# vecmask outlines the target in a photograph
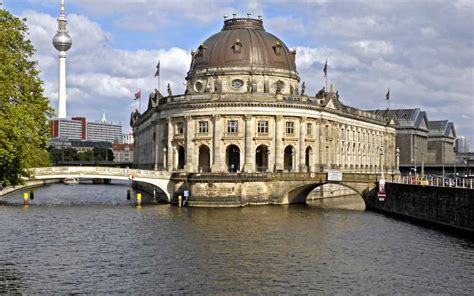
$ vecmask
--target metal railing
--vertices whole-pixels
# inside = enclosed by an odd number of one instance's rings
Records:
[[[393,183],[407,184],[414,185],[433,186],[442,187],[465,188],[474,189],[474,178],[444,178],[440,176],[423,177],[407,176],[403,176],[398,179],[393,181]]]

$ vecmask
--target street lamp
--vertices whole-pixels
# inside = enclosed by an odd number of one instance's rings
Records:
[[[397,172],[400,172],[399,167],[400,150],[397,146],[396,151],[396,164]]]
[[[270,170],[272,170],[268,164],[269,164],[269,161],[271,153],[271,149],[269,146],[267,149],[267,170],[265,171],[270,172],[272,171]]]
[[[294,173],[295,170],[295,159],[296,151],[294,147],[293,147],[291,151],[292,161],[292,168],[291,168]]]
[[[166,162],[167,156],[167,148],[165,147],[163,147],[163,166],[164,170],[167,170],[167,160]]]
[[[383,146],[380,146],[379,149],[380,161],[380,165],[381,179],[384,179],[384,173],[382,165],[382,158],[384,153],[383,152]]]

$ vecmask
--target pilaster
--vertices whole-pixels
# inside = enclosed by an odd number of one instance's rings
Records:
[[[213,142],[212,155],[213,157],[212,172],[217,172],[224,171],[223,162],[223,155],[221,146],[222,142],[222,121],[221,116],[217,114],[213,116]]]
[[[195,155],[193,141],[192,141],[194,134],[195,129],[195,125],[193,120],[191,116],[187,116],[185,117],[186,129],[186,137],[185,141],[186,145],[186,153],[185,151],[186,162],[184,168],[187,172],[192,172],[196,171],[195,166],[197,166],[197,161],[195,161]]]
[[[300,130],[299,143],[299,172],[307,172],[307,167],[305,163],[305,159],[306,155],[305,146],[306,126],[306,117],[301,117],[300,120],[300,127],[299,132]]]
[[[246,172],[250,172],[254,171],[254,161],[252,161],[253,151],[252,138],[253,124],[252,116],[250,115],[246,115],[244,116],[245,124],[245,162],[243,167],[243,171]]]
[[[283,170],[283,139],[283,116],[276,116],[275,121],[275,126],[276,126],[274,139],[275,137],[275,149],[274,153],[275,159],[275,169],[276,171],[281,170]]]

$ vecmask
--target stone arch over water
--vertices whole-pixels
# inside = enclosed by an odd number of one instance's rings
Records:
[[[360,190],[344,183],[308,183],[293,187],[288,190],[288,203],[309,203],[312,205],[324,208],[351,209],[352,210],[365,210],[366,204],[364,199]],[[320,194],[318,197],[318,189]]]

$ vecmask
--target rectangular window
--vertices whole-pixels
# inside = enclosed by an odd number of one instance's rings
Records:
[[[307,123],[306,126],[306,134],[308,135],[312,135],[312,123]]]
[[[286,134],[293,134],[294,132],[294,122],[286,122]]]
[[[238,133],[238,121],[236,120],[230,120],[228,121],[227,122],[227,132],[230,133]]]
[[[178,122],[176,128],[176,134],[180,135],[183,134],[184,134],[184,122]]]
[[[208,122],[206,121],[199,121],[199,133],[208,133]]]
[[[260,134],[268,134],[268,121],[258,121],[257,126],[257,132]]]

